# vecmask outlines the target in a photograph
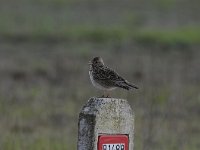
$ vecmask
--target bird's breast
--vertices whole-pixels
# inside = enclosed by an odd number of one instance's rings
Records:
[[[97,84],[95,80],[94,79],[93,75],[93,71],[90,70],[89,72],[89,76],[91,81],[94,87],[95,86],[96,88],[96,84]]]
[[[93,75],[93,71],[89,71],[89,73],[90,79],[94,87],[95,87],[101,90],[112,90],[116,88],[117,87],[112,87],[104,86],[99,83],[95,80]]]

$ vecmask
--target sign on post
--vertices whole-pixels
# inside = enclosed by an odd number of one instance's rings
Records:
[[[129,140],[127,135],[101,135],[100,137],[99,135],[98,144],[98,150],[128,150]]]

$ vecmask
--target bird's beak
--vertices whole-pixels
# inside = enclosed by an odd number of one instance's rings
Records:
[[[89,60],[88,65],[91,65],[93,63],[90,61]]]

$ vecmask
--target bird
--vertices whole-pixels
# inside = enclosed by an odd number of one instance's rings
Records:
[[[135,89],[139,89],[137,86],[129,82],[118,74],[117,72],[110,68],[105,65],[103,59],[100,57],[95,57],[88,63],[89,65],[89,76],[92,83],[95,88],[96,86],[96,88],[104,91],[104,93],[102,97],[110,97],[109,92],[117,88],[121,88],[127,90]]]

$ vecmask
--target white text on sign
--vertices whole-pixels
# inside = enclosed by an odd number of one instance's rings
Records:
[[[122,143],[117,144],[119,143],[115,144],[103,144],[103,148],[102,146],[103,150],[125,150],[125,145],[126,144]]]

